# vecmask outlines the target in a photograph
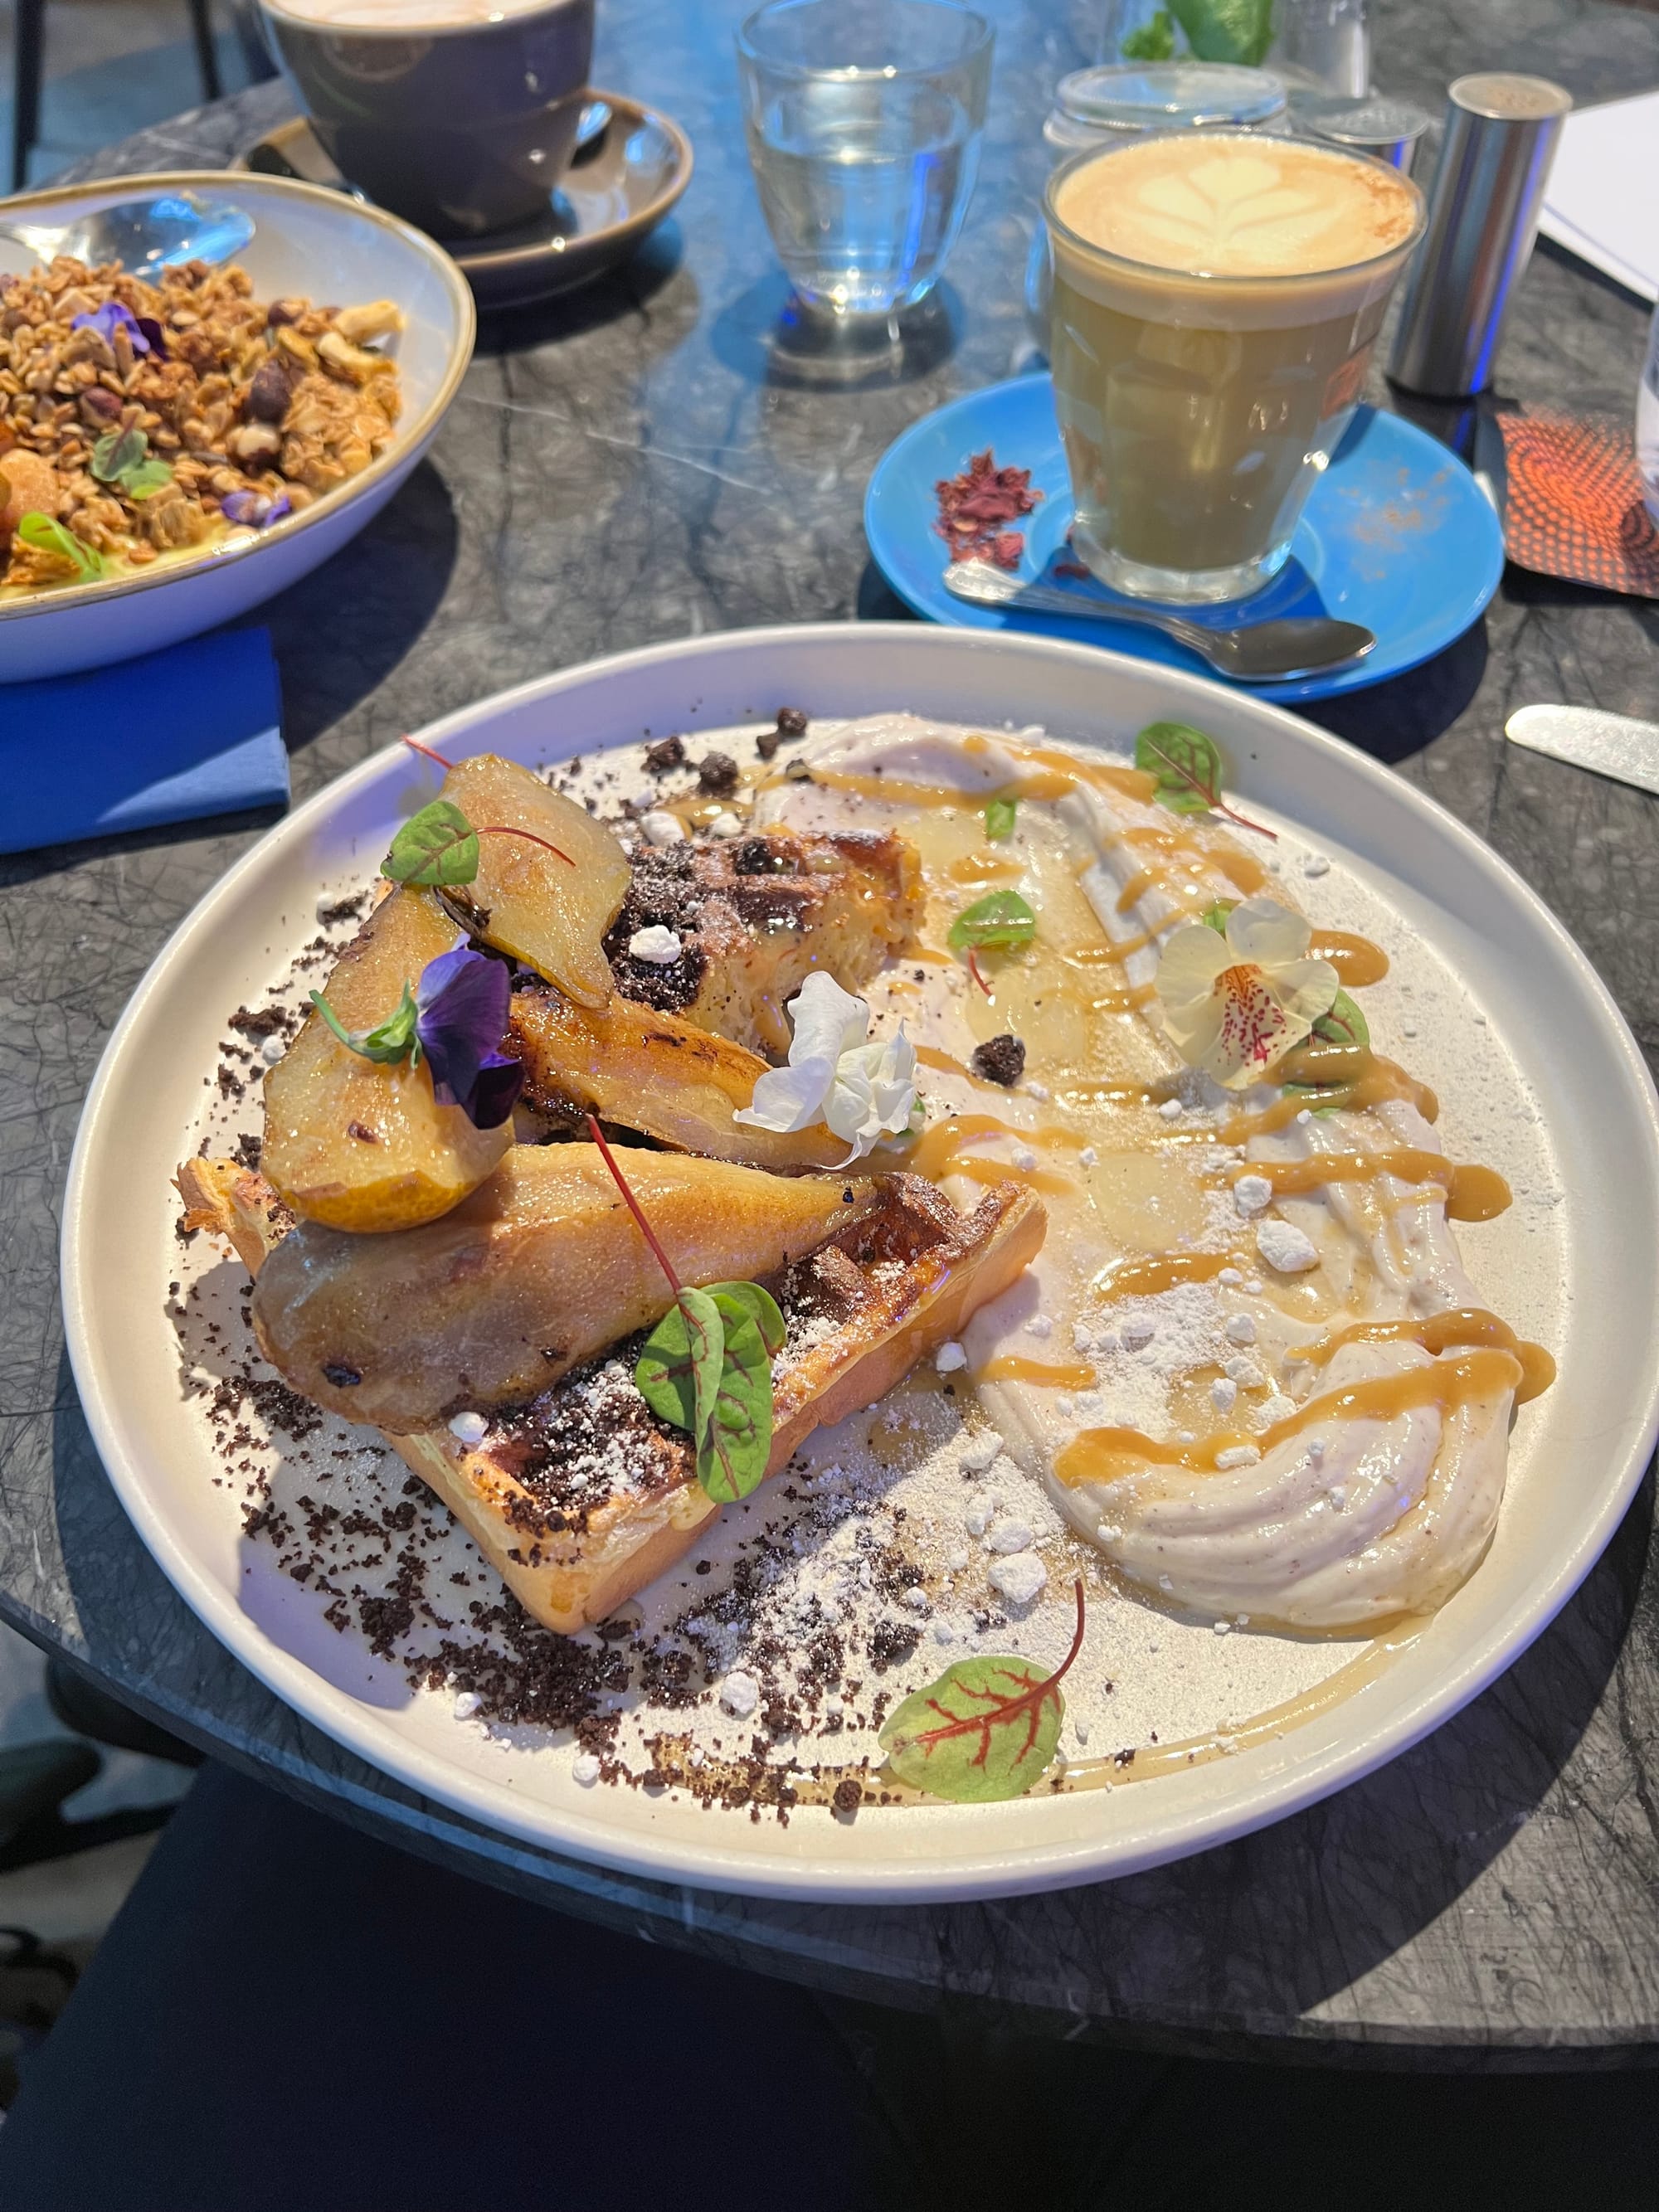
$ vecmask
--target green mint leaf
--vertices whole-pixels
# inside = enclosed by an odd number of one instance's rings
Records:
[[[1313,1034],[1326,1041],[1345,1046],[1369,1047],[1370,1041],[1368,1024],[1358,1006],[1346,991],[1339,989],[1330,1010],[1313,1024]]]
[[[398,830],[381,867],[381,873],[394,882],[430,886],[470,884],[476,878],[479,862],[478,836],[462,811],[453,803],[440,799],[422,808]]]
[[[1056,1677],[1041,1665],[1022,1657],[984,1656],[954,1662],[939,1679],[904,1699],[884,1724],[879,1739],[892,1771],[900,1780],[940,1797],[960,1802],[986,1802],[1013,1798],[1029,1790],[1052,1763],[1066,1710]]]
[[[1147,22],[1119,40],[1119,56],[1125,61],[1161,62],[1172,59],[1176,51],[1173,23],[1168,8],[1161,8]]]
[[[1134,757],[1136,767],[1156,776],[1155,799],[1179,815],[1213,811],[1220,805],[1224,767],[1220,752],[1211,738],[1190,726],[1173,721],[1158,721],[1145,727],[1137,737]]]
[[[1000,798],[988,800],[983,811],[987,838],[992,842],[1005,841],[1012,835],[1017,817],[1017,802],[1012,799]]]
[[[158,459],[145,459],[125,473],[119,480],[131,498],[139,501],[149,497],[173,480],[173,471],[169,465]]]
[[[769,1292],[758,1284],[747,1282],[717,1283],[705,1287],[727,1324],[734,1325],[746,1319],[757,1325],[768,1353],[775,1355],[781,1350],[787,1333],[782,1314]]]
[[[714,1417],[725,1346],[723,1317],[712,1297],[700,1289],[682,1288],[675,1303],[647,1338],[635,1371],[635,1383],[650,1408],[661,1419],[691,1433],[700,1451]]]
[[[1030,943],[1036,933],[1036,916],[1026,901],[1015,891],[1001,890],[988,894],[960,914],[950,930],[948,942],[952,950],[986,947],[1000,949],[1021,947]]]
[[[1194,58],[1205,61],[1260,66],[1272,45],[1275,33],[1274,0],[1169,0],[1170,11],[1185,33]]]
[[[416,1025],[419,1010],[409,984],[405,980],[401,1002],[392,1014],[368,1031],[353,1032],[346,1029],[325,996],[315,989],[309,994],[313,1006],[337,1039],[351,1051],[374,1062],[390,1064],[407,1059],[416,1062],[421,1054]]]
[[[72,563],[81,581],[101,578],[107,572],[105,559],[95,549],[85,544],[56,520],[34,511],[23,515],[15,526],[15,535],[33,549],[58,555]]]
[[[726,1339],[711,1421],[696,1454],[697,1480],[710,1497],[721,1503],[734,1503],[757,1487],[765,1475],[773,1437],[773,1405],[770,1356],[759,1325],[730,1297],[720,1300]]]

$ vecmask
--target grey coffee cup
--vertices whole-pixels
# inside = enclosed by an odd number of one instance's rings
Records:
[[[590,65],[595,0],[552,0],[506,12],[497,20],[464,14],[468,0],[457,0],[454,21],[366,27],[286,12],[266,0],[260,9],[271,46],[314,130],[341,172],[376,203],[439,237],[473,238],[527,221],[544,210],[574,148]]]

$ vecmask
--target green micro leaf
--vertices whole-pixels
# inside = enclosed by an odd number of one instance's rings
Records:
[[[1326,1041],[1346,1046],[1369,1047],[1370,1036],[1368,1024],[1358,1006],[1346,991],[1339,989],[1330,1010],[1313,1024],[1313,1034]]]
[[[702,1290],[682,1287],[675,1302],[648,1336],[635,1369],[635,1382],[649,1407],[664,1420],[690,1433],[700,1451],[714,1417],[725,1348],[725,1333],[721,1315],[713,1298]]]
[[[1272,45],[1275,30],[1275,0],[1170,0],[1170,9],[1186,34],[1193,56],[1200,60],[1259,67]]]
[[[100,483],[117,483],[143,462],[148,451],[149,439],[144,432],[135,428],[108,431],[94,442],[88,465],[91,474]]]
[[[949,933],[948,945],[956,951],[982,947],[1009,949],[1022,947],[1031,942],[1036,933],[1036,915],[1024,898],[1012,890],[998,890],[985,896],[958,915]]]
[[[399,829],[381,866],[381,873],[394,882],[430,886],[470,884],[476,878],[479,862],[478,836],[460,809],[451,802],[440,799],[422,808]]]
[[[723,1353],[711,1420],[696,1453],[697,1480],[709,1496],[722,1503],[733,1503],[752,1491],[763,1479],[770,1454],[773,1430],[773,1404],[770,1355],[758,1323],[728,1297],[719,1300],[725,1328]]]
[[[94,548],[85,544],[58,520],[36,512],[24,514],[15,526],[15,535],[34,550],[53,553],[72,562],[80,580],[96,580],[107,572],[103,556]]]
[[[1144,727],[1135,740],[1135,766],[1157,778],[1155,799],[1178,814],[1211,811],[1219,805],[1224,771],[1222,757],[1213,741],[1194,727],[1174,721],[1159,721]]]
[[[136,501],[146,500],[173,479],[173,471],[169,465],[158,459],[151,459],[143,461],[125,473],[120,480],[128,495]]]
[[[1173,24],[1169,9],[1161,7],[1146,24],[1119,40],[1119,56],[1124,61],[1162,62],[1173,58],[1176,50]]]
[[[313,1006],[336,1036],[355,1054],[378,1063],[392,1063],[407,1059],[415,1063],[421,1058],[416,1026],[419,1007],[409,984],[405,980],[400,1004],[392,1015],[368,1030],[359,1032],[348,1031],[325,996],[313,989],[310,994]]]
[[[706,1286],[728,1328],[747,1319],[757,1325],[768,1353],[775,1356],[782,1347],[787,1330],[782,1315],[772,1296],[760,1285],[750,1282],[727,1282]]]
[[[992,842],[1005,841],[1012,835],[1017,817],[1017,803],[1013,799],[996,798],[988,801],[984,811],[984,819],[987,838]]]
[[[1013,1798],[1029,1790],[1052,1762],[1064,1717],[1064,1700],[1051,1671],[1024,1657],[985,1656],[955,1662],[939,1679],[902,1700],[881,1729],[879,1739],[892,1771],[900,1780],[938,1796],[961,1802],[985,1802]]]

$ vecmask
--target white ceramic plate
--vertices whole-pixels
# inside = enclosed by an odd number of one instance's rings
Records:
[[[364,763],[275,829],[203,902],[155,963],[110,1043],[90,1094],[71,1164],[62,1255],[69,1344],[82,1401],[109,1474],[147,1545],[194,1611],[265,1683],[319,1726],[393,1777],[483,1821],[574,1856],[703,1886],[827,1899],[915,1901],[1009,1893],[1097,1880],[1188,1855],[1283,1817],[1373,1770],[1453,1714],[1513,1661],[1569,1597],[1614,1530],[1644,1468],[1659,1414],[1651,1347],[1659,1338],[1659,1110],[1637,1049],[1599,979],[1547,910],[1492,852],[1412,785],[1292,715],[1193,677],[1070,643],[880,624],[744,632],[649,649],[551,677],[453,715],[424,735],[453,755],[487,747],[533,765],[658,733],[768,718],[781,700],[830,717],[903,707],[957,722],[1043,724],[1056,738],[1121,744],[1148,720],[1173,714],[1204,726],[1223,744],[1243,802],[1297,824],[1398,918],[1398,944],[1414,933],[1459,981],[1537,1104],[1565,1195],[1549,1218],[1561,1276],[1557,1385],[1522,1414],[1498,1537],[1476,1576],[1364,1692],[1261,1747],[1134,1786],[977,1807],[869,1808],[850,1825],[802,1808],[787,1828],[629,1790],[580,1790],[564,1758],[520,1752],[454,1717],[452,1698],[410,1692],[355,1638],[320,1628],[314,1600],[278,1574],[264,1547],[239,1547],[239,1513],[179,1388],[176,1343],[163,1313],[178,1208],[168,1180],[197,1115],[228,1008],[269,985],[276,959],[309,934],[319,885],[373,872],[411,787],[409,756],[395,747]]]
[[[257,605],[310,572],[368,524],[408,477],[430,444],[470,362],[477,326],[470,287],[447,253],[410,224],[317,186],[276,178],[191,172],[132,176],[26,195],[6,202],[7,221],[65,223],[107,206],[185,189],[240,205],[256,221],[253,238],[234,260],[247,270],[259,300],[294,294],[341,306],[390,297],[403,308],[409,323],[394,343],[404,404],[395,439],[386,452],[338,494],[276,524],[254,539],[149,571],[0,602],[0,684],[118,662],[196,635]],[[24,247],[3,247],[8,269],[30,261]]]

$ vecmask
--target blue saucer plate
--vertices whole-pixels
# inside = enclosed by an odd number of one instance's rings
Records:
[[[1182,608],[1187,618],[1219,627],[1247,618],[1325,613],[1369,627],[1378,642],[1364,661],[1318,676],[1240,688],[1283,702],[1313,700],[1374,685],[1428,660],[1462,635],[1480,616],[1498,587],[1504,559],[1500,522],[1471,474],[1446,447],[1399,417],[1362,406],[1308,502],[1284,570],[1259,594],[1226,607]],[[1027,468],[1042,501],[1025,520],[1025,550],[1018,574],[1068,585],[1050,570],[1066,558],[1072,497],[1047,374],[1024,376],[966,396],[917,421],[884,454],[868,486],[864,521],[871,550],[890,585],[917,613],[945,623],[984,629],[1018,629],[1092,643],[1185,670],[1202,665],[1192,653],[1144,627],[973,607],[945,591],[945,546],[936,532],[936,483],[961,471],[972,454],[991,447],[998,465]],[[1069,586],[1109,605],[1113,594],[1091,581]]]

